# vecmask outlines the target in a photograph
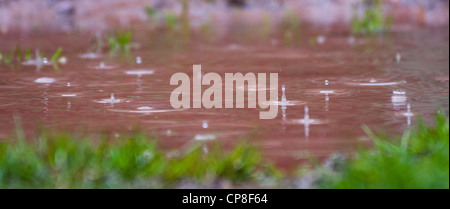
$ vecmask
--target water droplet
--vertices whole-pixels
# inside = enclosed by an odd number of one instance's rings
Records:
[[[317,39],[317,43],[320,44],[320,45],[325,43],[326,39],[324,36],[318,36]]]
[[[207,128],[209,127],[208,121],[203,121],[202,124],[202,128],[206,129]]]
[[[209,151],[207,146],[205,145],[203,145],[202,149],[204,153],[208,153],[208,151]]]
[[[141,64],[142,62],[142,60],[140,56],[136,57],[136,62],[137,64]]]
[[[400,53],[397,53],[396,56],[396,62],[399,63],[401,61],[402,57]]]

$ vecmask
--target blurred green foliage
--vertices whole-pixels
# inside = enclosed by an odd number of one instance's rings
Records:
[[[372,150],[364,150],[359,152],[355,159],[351,160],[345,164],[337,174],[333,175],[325,175],[320,185],[325,188],[356,189],[449,189],[449,122],[448,118],[442,110],[436,117],[436,125],[432,127],[424,125],[423,122],[419,122],[417,129],[405,132],[402,138],[395,141],[400,143],[391,142],[392,140],[385,136],[367,131],[373,139],[375,148]]]
[[[294,44],[299,43],[300,29],[300,23],[301,25],[300,17],[294,13],[291,9],[287,9],[282,20],[281,25],[281,30],[283,31],[284,41],[287,46],[293,45]]]
[[[49,136],[43,133],[36,142],[29,143],[19,139],[18,144],[0,143],[0,188],[172,188],[181,180],[189,180],[200,183],[224,179],[235,183],[244,182],[252,182],[263,175],[274,176],[278,173],[273,167],[265,165],[261,160],[260,154],[255,149],[240,143],[229,152],[225,152],[219,145],[205,153],[200,145],[193,145],[187,150],[180,150],[168,152],[163,151],[158,148],[153,138],[148,138],[141,134],[137,134],[128,139],[111,142],[103,142],[95,144],[89,139],[81,140],[70,135],[63,135]]]
[[[118,52],[125,53],[129,53],[130,51],[130,44],[133,37],[133,32],[131,31],[127,31],[125,32],[117,32],[112,35],[111,34],[108,38],[108,42],[109,46],[110,54],[115,54]]]
[[[383,32],[389,30],[390,26],[392,23],[392,18],[386,18],[383,9],[383,5],[381,0],[374,0],[372,4],[367,5],[367,7],[362,17],[360,17],[356,11],[355,11],[350,23],[353,33],[366,33],[370,34]]]

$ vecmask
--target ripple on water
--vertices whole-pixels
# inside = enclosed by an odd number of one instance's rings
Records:
[[[130,75],[131,75],[140,76],[138,77],[145,75],[152,75],[154,74],[154,70],[128,70],[130,71],[126,71],[125,74]]]
[[[265,104],[281,106],[293,106],[304,105],[307,103],[304,101],[292,101],[288,100],[290,101],[270,101],[263,104]]]
[[[46,77],[42,77],[40,78],[39,78],[34,81],[35,83],[48,84],[54,83],[56,80],[53,78]]]
[[[98,59],[102,57],[102,55],[97,53],[90,52],[88,53],[80,54],[79,57],[83,59]]]
[[[199,141],[212,141],[217,139],[217,136],[213,134],[197,134],[196,136],[195,134],[194,140]]]
[[[143,107],[139,107],[135,109],[128,109],[130,110],[124,109],[109,109],[109,111],[123,113],[133,113],[142,114],[161,113],[174,112],[186,110],[187,109],[156,109],[152,107],[145,106]]]
[[[108,65],[106,63],[102,62],[100,63],[98,64],[100,65],[94,66],[89,67],[97,70],[107,70],[116,68],[116,66]]]
[[[331,95],[336,96],[348,95],[349,93],[348,91],[339,89],[328,89],[324,88],[326,89],[315,89],[307,90],[306,93],[310,95],[323,96],[328,96],[326,95],[333,96]]]
[[[286,122],[289,124],[302,124],[305,125],[303,124],[315,125],[326,124],[329,122],[325,120],[311,119],[293,119]]]
[[[381,80],[375,79],[371,79],[369,80],[363,80],[359,81],[345,82],[346,85],[355,86],[391,86],[405,84],[408,82],[404,81],[391,81],[384,79],[379,79]]]
[[[77,94],[63,94],[60,96],[65,97],[77,97]]]

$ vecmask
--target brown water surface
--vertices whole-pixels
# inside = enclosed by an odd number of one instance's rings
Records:
[[[105,133],[115,134],[132,132],[135,127],[158,136],[162,145],[168,148],[175,148],[194,141],[216,140],[228,144],[233,144],[246,138],[262,149],[265,156],[284,167],[291,166],[307,157],[304,153],[308,152],[321,159],[337,152],[348,155],[361,146],[371,145],[361,128],[364,124],[373,129],[396,135],[403,132],[421,116],[427,121],[431,120],[437,109],[443,107],[448,113],[449,97],[449,47],[448,28],[438,29],[416,29],[412,32],[394,32],[381,36],[352,38],[344,33],[320,33],[312,31],[303,32],[299,43],[294,46],[287,46],[281,35],[274,35],[270,38],[254,38],[250,35],[235,34],[223,39],[212,41],[192,33],[187,42],[184,36],[136,31],[135,41],[141,47],[131,50],[130,55],[110,57],[106,51],[98,59],[82,59],[79,55],[93,50],[90,35],[81,33],[44,35],[14,34],[0,36],[0,51],[4,54],[18,44],[23,48],[39,49],[49,55],[61,46],[68,62],[57,71],[51,66],[44,66],[39,70],[34,66],[0,64],[0,137],[5,138],[14,132],[14,116],[20,117],[27,134],[33,134],[37,125],[43,125],[49,130],[76,131],[88,134]],[[184,72],[192,76],[192,64],[202,64],[203,72],[232,73],[236,72],[279,73],[280,97],[282,84],[286,87],[286,98],[292,105],[280,105],[278,117],[272,120],[259,120],[259,109],[198,109],[174,110],[170,104],[169,97],[175,86],[169,86],[170,77],[177,72]],[[310,118],[319,123],[302,123],[306,104],[309,109]],[[101,61],[113,68],[109,69],[97,69]],[[112,93],[118,102],[100,102],[110,98]],[[326,39],[320,44],[315,41],[319,35]],[[52,83],[35,83],[40,77],[43,82],[55,79]],[[410,103],[413,116],[405,114]],[[143,59],[141,65],[135,62],[137,55]],[[136,71],[147,72],[137,76]]]

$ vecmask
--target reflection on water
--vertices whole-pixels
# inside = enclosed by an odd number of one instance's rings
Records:
[[[130,59],[103,56],[97,53],[77,54],[90,48],[89,43],[83,44],[83,37],[54,35],[51,39],[63,44],[68,62],[58,71],[45,68],[39,71],[13,70],[8,66],[0,63],[0,136],[6,136],[14,129],[13,116],[21,117],[28,134],[33,134],[37,124],[43,123],[48,128],[65,131],[81,131],[91,134],[106,132],[131,132],[137,126],[142,130],[159,136],[161,144],[167,147],[179,147],[190,141],[219,141],[230,144],[246,139],[251,141],[262,149],[265,155],[283,166],[289,166],[301,159],[301,153],[307,151],[321,159],[335,152],[350,153],[363,143],[371,142],[358,140],[365,136],[360,126],[366,125],[375,130],[381,129],[389,134],[399,134],[414,123],[415,118],[420,115],[428,122],[439,106],[448,111],[448,65],[448,31],[431,32],[417,31],[417,33],[402,33],[376,39],[347,37],[337,34],[311,35],[321,47],[307,45],[289,46],[274,44],[272,40],[282,40],[282,37],[273,37],[263,42],[233,40],[234,36],[216,43],[205,43],[200,39],[193,39],[193,44],[176,47],[162,36],[154,35],[161,41],[147,46],[148,40],[143,38],[138,40],[143,47],[131,51]],[[182,72],[192,76],[192,64],[201,64],[208,72],[227,73],[279,73],[280,97],[276,103],[279,108],[279,116],[273,120],[258,120],[258,109],[172,109],[169,99],[173,88],[169,82],[173,73]],[[16,39],[0,38],[0,51],[4,51]],[[27,42],[29,48],[37,47],[43,38],[35,37]],[[251,93],[255,93],[257,86],[245,88]],[[46,51],[54,51],[54,48],[39,48]]]

